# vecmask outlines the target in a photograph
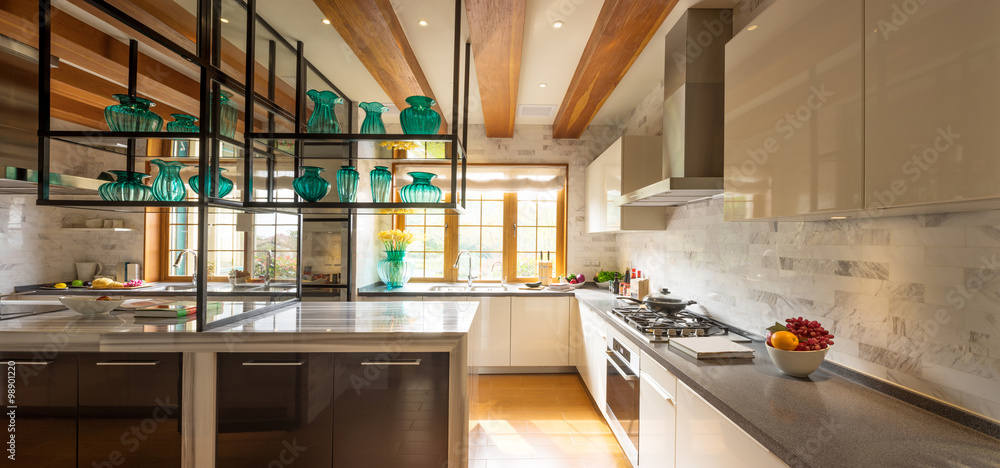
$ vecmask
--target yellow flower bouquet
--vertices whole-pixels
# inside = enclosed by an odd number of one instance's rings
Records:
[[[415,239],[414,235],[415,234],[401,230],[395,229],[394,230],[382,231],[378,233],[378,238],[383,244],[387,252],[404,251]]]

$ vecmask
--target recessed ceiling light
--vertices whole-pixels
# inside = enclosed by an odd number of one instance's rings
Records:
[[[539,85],[537,85],[541,88],[544,88],[548,86],[547,83],[539,83]]]
[[[225,23],[229,23],[229,20],[225,18],[220,18],[220,22]]]
[[[563,21],[556,21],[552,23],[552,27],[556,29],[562,28],[565,24]]]
[[[830,219],[833,220],[841,220],[846,219],[849,217],[845,216],[831,216]]]
[[[322,21],[324,24],[329,25],[331,24],[330,20],[325,18]]]
[[[752,25],[747,28],[748,31],[753,31],[757,29],[759,27],[756,25]]]
[[[429,23],[425,20],[419,20],[418,23],[418,25],[423,26],[427,26],[428,24]]]

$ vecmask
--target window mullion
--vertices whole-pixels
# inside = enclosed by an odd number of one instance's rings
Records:
[[[445,213],[444,264],[444,280],[447,282],[458,282],[458,269],[452,268],[458,255],[459,233],[459,215],[452,213]]]
[[[503,255],[503,275],[510,281],[515,281],[517,277],[517,243],[516,232],[517,210],[517,193],[504,193]]]

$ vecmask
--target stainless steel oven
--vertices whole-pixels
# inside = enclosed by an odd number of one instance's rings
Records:
[[[607,397],[606,408],[610,427],[634,467],[638,465],[640,381],[639,372],[639,356],[631,342],[612,332],[607,351],[607,381],[606,385]]]

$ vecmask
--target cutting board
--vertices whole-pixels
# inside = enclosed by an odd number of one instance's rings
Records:
[[[747,347],[722,337],[713,336],[711,337],[696,337],[672,338],[669,340],[670,346],[682,352],[698,359],[750,358],[754,357],[754,351]]]

